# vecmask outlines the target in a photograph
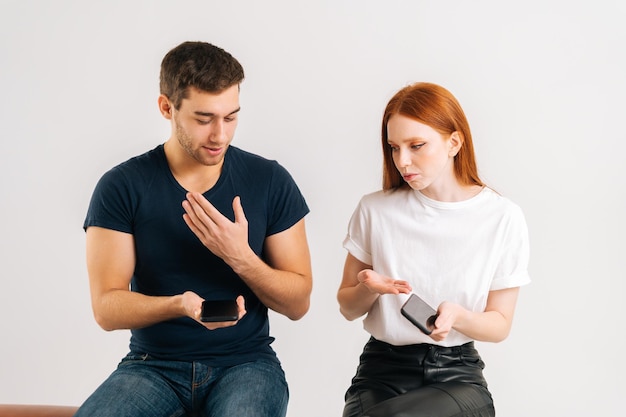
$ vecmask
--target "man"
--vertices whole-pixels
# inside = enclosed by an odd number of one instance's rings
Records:
[[[85,402],[76,416],[285,416],[288,398],[287,382],[269,337],[268,308],[297,321],[308,311],[313,280],[304,221],[309,208],[289,173],[279,164],[231,146],[239,113],[239,87],[245,75],[239,62],[223,49],[204,42],[185,42],[168,52],[162,62],[158,104],[161,114],[171,122],[171,135],[165,143],[108,171],[97,184],[85,219],[87,262],[93,311],[97,323],[106,330],[131,329],[130,351],[112,374]],[[201,320],[202,303],[220,299],[237,300],[236,321],[206,322]]]

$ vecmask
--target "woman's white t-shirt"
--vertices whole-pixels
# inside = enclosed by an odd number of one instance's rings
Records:
[[[436,309],[444,301],[454,302],[474,312],[484,311],[489,291],[522,286],[531,282],[528,272],[529,248],[528,231],[523,213],[519,207],[508,199],[485,187],[479,194],[462,202],[440,202],[428,198],[418,191],[409,188],[375,192],[364,196],[353,213],[343,245],[356,258],[380,274],[410,282],[414,292]],[[364,320],[364,329],[377,339],[395,345],[427,343],[449,346],[460,345],[473,339],[453,330],[443,342],[437,342],[421,332],[401,314],[400,309],[408,294],[396,295],[381,295],[374,304]]]

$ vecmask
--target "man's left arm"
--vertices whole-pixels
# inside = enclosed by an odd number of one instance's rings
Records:
[[[248,224],[239,197],[233,199],[234,222],[223,215],[199,193],[188,193],[187,198],[182,204],[186,212],[184,216],[185,222],[207,248],[220,257],[233,269],[267,307],[294,320],[300,319],[309,310],[312,287],[312,273],[309,248],[306,235],[304,218],[288,229],[267,237],[264,246],[264,256],[267,262],[258,257],[248,244]]]

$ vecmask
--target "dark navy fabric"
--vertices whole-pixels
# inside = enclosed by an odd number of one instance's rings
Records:
[[[245,297],[247,314],[236,326],[210,331],[191,319],[183,318],[167,321],[145,328],[131,330],[130,352],[149,354],[154,357],[167,360],[200,361],[212,366],[227,366],[265,357],[278,360],[270,345],[273,339],[269,334],[267,309],[225,262],[210,252],[184,223],[182,205],[186,191],[173,177],[166,160],[163,145],[159,145],[155,149],[120,164],[103,175],[95,188],[83,227],[96,226],[133,234],[136,247],[136,265],[130,289],[147,295],[164,296],[179,294],[190,289],[205,299],[234,298],[240,294]],[[221,175],[217,183],[203,195],[223,214],[234,221],[232,203],[234,196],[239,196],[249,225],[249,243],[254,252],[261,257],[265,238],[290,228],[309,212],[306,201],[289,173],[278,163],[230,146],[226,153]]]

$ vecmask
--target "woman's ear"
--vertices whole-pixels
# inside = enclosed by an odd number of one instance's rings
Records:
[[[457,131],[454,131],[450,136],[448,141],[449,151],[449,156],[452,157],[456,156],[460,150],[462,146],[463,142],[463,137],[461,133]]]
[[[158,96],[158,104],[159,110],[165,119],[171,120],[172,116],[172,111],[173,107],[168,97],[162,94]]]

